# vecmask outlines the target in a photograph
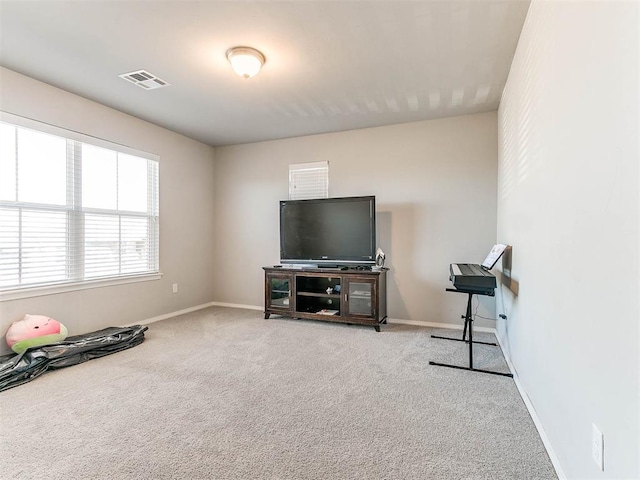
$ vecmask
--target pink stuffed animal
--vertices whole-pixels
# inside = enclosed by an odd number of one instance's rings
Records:
[[[64,340],[68,334],[67,328],[59,322],[47,316],[41,315],[33,315],[27,314],[23,319],[12,323],[6,334],[6,341],[8,345],[14,352],[19,353],[31,347],[40,346],[58,342]]]

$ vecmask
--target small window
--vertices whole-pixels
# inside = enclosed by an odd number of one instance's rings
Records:
[[[77,133],[8,114],[2,113],[0,120],[0,233],[0,291],[11,291],[43,286],[60,285],[159,273],[158,158],[153,155]]]
[[[289,200],[295,200],[321,198],[328,198],[328,162],[315,162],[309,163],[293,164],[289,165]]]

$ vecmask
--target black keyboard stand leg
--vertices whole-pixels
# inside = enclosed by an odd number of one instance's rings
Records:
[[[469,323],[468,316],[464,316],[465,320],[464,324],[463,331],[462,341],[466,341],[466,336],[468,324]]]
[[[473,341],[473,327],[472,304],[473,292],[461,292],[464,293],[468,293],[468,298],[462,339],[453,338],[431,335],[432,338],[444,339],[446,340],[461,341],[469,344],[469,367],[465,367],[454,365],[441,363],[430,361],[429,364],[439,366],[472,371],[508,377],[513,377],[513,374],[477,369],[473,367],[473,343],[495,346],[497,346],[497,343]],[[469,341],[466,340],[466,335],[468,329]]]
[[[466,314],[466,322],[468,322],[469,344],[469,368],[473,370],[473,345],[472,330],[473,332],[472,324],[473,320],[472,315],[472,294],[469,294],[468,298]]]
[[[469,293],[467,305],[466,313],[464,317],[465,319],[462,339],[446,337],[435,335],[431,335],[432,338],[445,339],[445,340],[460,341],[467,343],[471,340],[471,322],[473,321],[472,314],[472,299],[473,293]],[[473,341],[471,342],[473,343],[493,346],[497,346],[497,344],[493,342]],[[468,341],[466,338],[468,330],[470,338]]]

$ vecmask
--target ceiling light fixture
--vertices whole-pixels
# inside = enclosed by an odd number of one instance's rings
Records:
[[[258,73],[265,62],[266,61],[264,55],[256,49],[249,47],[232,47],[225,53],[234,71],[240,76],[246,79],[253,77]]]

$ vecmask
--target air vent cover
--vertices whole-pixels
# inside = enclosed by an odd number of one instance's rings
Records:
[[[122,78],[146,90],[155,89],[170,86],[170,84],[154,75],[144,70],[140,70],[132,72],[119,75]]]

